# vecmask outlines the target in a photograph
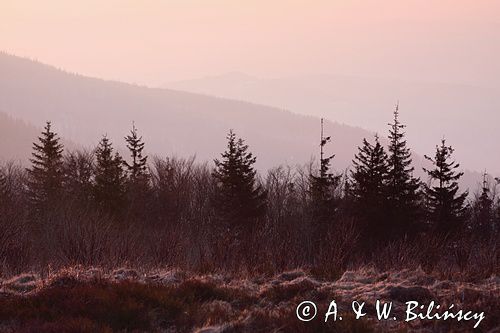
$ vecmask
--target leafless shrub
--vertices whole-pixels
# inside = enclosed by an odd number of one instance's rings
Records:
[[[54,214],[53,226],[47,230],[45,236],[47,241],[47,245],[51,247],[51,250],[62,265],[74,265],[79,264],[87,266],[99,265],[105,258],[109,257],[112,234],[111,233],[111,222],[107,217],[83,208],[70,206],[70,207],[61,208],[58,212]]]
[[[5,178],[4,194],[0,199],[0,265],[4,274],[72,265],[87,265],[113,268],[125,266],[141,267],[148,269],[167,266],[201,272],[223,271],[238,274],[246,273],[271,275],[282,271],[304,268],[320,276],[335,277],[344,270],[369,265],[383,270],[420,267],[427,272],[450,278],[477,279],[499,273],[499,259],[498,242],[494,237],[489,241],[474,238],[465,231],[461,238],[441,238],[428,233],[412,239],[405,239],[381,245],[367,254],[360,242],[356,222],[347,209],[343,210],[341,193],[334,193],[340,204],[322,237],[322,244],[318,247],[311,231],[314,221],[311,213],[310,174],[314,170],[313,163],[297,167],[282,166],[270,170],[260,182],[267,194],[267,212],[265,217],[244,230],[229,230],[217,220],[213,202],[215,187],[209,164],[196,164],[194,158],[154,158],[150,167],[151,185],[147,194],[147,205],[136,204],[140,209],[140,214],[127,216],[127,207],[123,217],[105,215],[97,210],[91,191],[84,191],[85,195],[81,196],[64,192],[58,202],[47,208],[45,217],[29,215],[30,206],[26,199],[26,176],[23,167],[11,163],[2,167],[1,171]],[[83,171],[91,168],[92,157],[85,153],[70,153],[66,157]],[[83,182],[87,186],[94,180],[82,172]],[[77,181],[72,188],[78,192],[80,186]],[[72,179],[79,180],[79,172]]]

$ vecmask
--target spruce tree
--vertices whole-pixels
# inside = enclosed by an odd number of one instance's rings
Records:
[[[316,223],[323,224],[329,223],[327,221],[331,220],[336,208],[335,201],[334,192],[340,182],[340,175],[335,175],[330,172],[330,164],[335,155],[331,155],[326,157],[324,155],[324,149],[327,143],[331,140],[331,136],[324,137],[323,132],[323,119],[321,119],[320,159],[320,163],[319,174],[315,175],[311,173],[310,176],[310,189],[313,208],[313,218]]]
[[[47,205],[54,203],[59,197],[62,186],[63,178],[63,154],[63,146],[60,142],[60,139],[56,133],[52,131],[50,122],[47,122],[43,132],[38,139],[38,143],[33,143],[33,152],[30,161],[32,165],[31,168],[27,169],[28,175],[29,198],[35,210],[40,213],[43,209],[48,209]]]
[[[143,156],[143,151],[145,144],[142,140],[142,136],[140,137],[138,136],[136,127],[133,125],[131,132],[125,139],[127,143],[127,148],[129,149],[131,158],[131,163],[125,163],[127,168],[128,174],[129,182],[133,184],[139,184],[144,185],[148,183],[149,178],[147,164],[147,156]]]
[[[412,235],[417,231],[416,224],[418,216],[420,190],[420,180],[413,176],[414,169],[412,166],[412,162],[410,149],[406,145],[404,128],[407,127],[399,122],[399,105],[397,105],[394,112],[394,119],[392,124],[389,124],[390,128],[389,135],[389,144],[387,186],[387,200],[388,205],[387,216],[388,225],[387,234],[388,238],[395,238]]]
[[[254,224],[250,223],[263,216],[266,206],[266,195],[261,186],[257,184],[256,172],[253,166],[256,160],[252,153],[248,151],[248,147],[241,138],[237,138],[235,133],[231,130],[227,137],[228,143],[226,151],[221,154],[222,160],[215,159],[215,168],[213,172],[213,177],[216,183],[216,193],[215,202],[218,215],[231,227],[250,227]]]
[[[494,220],[494,212],[493,201],[488,181],[486,171],[483,175],[483,180],[482,184],[481,193],[477,198],[474,204],[473,214],[473,219],[471,227],[475,233],[482,237],[486,237],[490,236],[493,230]]]
[[[99,207],[106,212],[116,215],[123,209],[124,199],[125,176],[123,168],[123,161],[121,157],[118,153],[113,154],[113,148],[111,143],[105,135],[101,140],[95,152],[96,158],[94,191],[94,197],[98,206]]]
[[[448,234],[457,231],[463,221],[466,211],[464,203],[469,192],[459,193],[459,188],[458,181],[464,172],[456,172],[460,165],[454,161],[449,161],[454,151],[452,147],[446,145],[445,139],[443,139],[440,146],[436,146],[435,158],[432,158],[426,155],[425,158],[432,163],[433,169],[424,169],[430,178],[431,184],[425,186],[426,201],[428,214],[431,222],[434,227],[434,230],[442,234]]]
[[[363,139],[363,146],[358,148],[358,152],[353,161],[354,170],[351,171],[351,180],[349,188],[349,193],[356,209],[354,213],[356,214],[359,220],[359,226],[363,241],[372,244],[381,239],[381,235],[385,234],[387,229],[385,212],[386,204],[386,184],[388,172],[387,155],[383,147],[380,143],[378,136],[375,135],[375,144],[370,143],[365,139]]]
[[[142,140],[142,136],[138,136],[137,130],[134,124],[129,135],[125,137],[128,149],[130,153],[131,161],[130,163],[125,163],[127,171],[126,195],[127,203],[127,216],[133,221],[143,221],[146,213],[149,209],[150,200],[148,200],[151,193],[150,191],[150,176],[148,169],[147,161],[148,157],[143,154],[145,144]]]

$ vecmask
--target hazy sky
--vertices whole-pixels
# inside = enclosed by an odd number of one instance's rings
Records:
[[[92,0],[79,1],[55,0],[38,1],[0,0],[0,49],[17,55],[30,57],[72,71],[94,76],[156,86],[170,81],[238,71],[263,77],[293,76],[306,73],[327,74],[347,74],[432,81],[469,83],[492,86],[500,84],[500,0],[440,0],[432,1],[378,0],[281,1],[265,0],[154,0],[118,1]]]

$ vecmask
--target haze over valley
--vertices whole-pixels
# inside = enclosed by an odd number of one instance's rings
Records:
[[[54,127],[63,137],[88,147],[94,147],[102,135],[107,134],[118,147],[124,147],[123,138],[129,131],[133,121],[147,143],[147,150],[150,154],[187,156],[196,155],[199,161],[211,161],[223,151],[228,130],[232,129],[245,138],[258,158],[257,166],[262,170],[283,164],[293,165],[306,163],[318,153],[319,119],[309,116],[300,115],[275,108],[244,102],[164,89],[155,89],[117,82],[97,79],[67,73],[50,66],[2,53],[0,57],[0,108],[11,116],[41,128],[46,121],[52,121]],[[359,128],[328,122],[325,128],[335,137],[329,150],[337,155],[336,167],[342,170],[348,166],[357,146],[363,137],[371,137],[372,133]],[[30,145],[26,141],[16,143],[24,147]]]
[[[411,147],[421,154],[429,152],[444,137],[456,148],[455,157],[465,166],[470,169],[481,170],[485,169],[492,173],[500,174],[500,154],[485,154],[483,150],[476,148],[491,142],[500,142],[500,133],[497,129],[500,122],[500,88],[482,87],[469,84],[457,84],[441,82],[424,82],[356,76],[324,75],[307,75],[277,78],[260,78],[240,73],[230,73],[223,75],[168,83],[162,86],[174,89],[264,104],[293,111],[302,114],[325,118],[353,126],[358,126],[384,135],[387,130],[388,119],[395,103],[399,100],[402,120],[408,125],[406,129]]]
[[[363,137],[371,137],[375,131],[385,138],[395,104],[400,101],[402,122],[406,124],[408,144],[419,156],[431,154],[444,136],[455,149],[454,156],[464,169],[500,175],[500,154],[481,149],[499,141],[500,69],[498,60],[500,37],[499,5],[497,1],[435,1],[431,7],[420,1],[284,1],[210,1],[173,0],[167,2],[105,1],[65,2],[54,0],[41,2],[23,0],[0,3],[0,50],[7,52],[0,56],[0,111],[40,129],[46,120],[52,120],[57,131],[68,140],[92,148],[106,132],[117,145],[123,147],[123,138],[134,121],[147,143],[146,149],[153,154],[197,155],[198,160],[211,161],[224,149],[226,132],[232,128],[247,141],[258,158],[257,167],[261,170],[284,163],[293,165],[308,162],[318,151],[319,116],[327,119],[326,130],[334,139],[328,150],[337,155],[333,165],[338,171],[348,167]],[[22,146],[14,158],[27,154],[27,142],[15,140]]]
[[[0,59],[0,109],[7,115],[2,115],[9,130],[5,132],[13,146],[0,149],[0,156],[5,160],[13,159],[27,162],[31,152],[31,144],[38,135],[37,129],[41,129],[46,121],[52,121],[54,128],[68,142],[74,142],[69,148],[77,146],[93,149],[101,137],[106,134],[121,151],[125,148],[123,137],[128,133],[134,122],[146,142],[147,153],[164,157],[174,155],[183,157],[196,156],[197,160],[210,162],[219,157],[225,146],[226,134],[232,128],[247,141],[257,158],[257,167],[264,174],[268,169],[282,165],[304,165],[319,158],[319,137],[320,121],[317,115],[302,115],[275,107],[175,90],[143,87],[120,82],[103,80],[65,72],[48,65],[2,53]],[[338,172],[343,172],[351,166],[351,162],[363,138],[372,139],[375,132],[328,120],[325,124],[326,133],[332,136],[332,143],[327,146],[327,153],[334,153],[333,168]],[[481,179],[481,173],[468,171],[461,183],[474,191]],[[415,151],[414,159],[417,174],[422,175],[423,153],[432,153],[433,145],[429,144],[428,152]],[[388,109],[386,113],[379,112],[378,124],[391,122],[393,107],[388,101]],[[387,126],[382,126],[379,132],[384,141],[387,133]],[[415,138],[409,142],[411,147],[426,140]],[[402,119],[405,123],[408,117],[403,111]]]

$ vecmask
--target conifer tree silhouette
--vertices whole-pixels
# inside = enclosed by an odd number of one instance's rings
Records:
[[[321,119],[320,154],[320,162],[319,173],[315,175],[311,172],[309,175],[310,193],[312,216],[310,227],[308,231],[312,238],[311,243],[312,247],[310,249],[313,260],[318,260],[318,257],[313,255],[326,250],[330,239],[336,234],[338,225],[334,223],[336,221],[338,209],[338,201],[335,195],[335,191],[338,187],[340,183],[340,179],[341,175],[334,175],[330,170],[330,164],[335,155],[325,156],[324,148],[331,139],[331,136],[324,136],[323,119]]]
[[[125,182],[125,176],[122,165],[123,165],[123,161],[121,157],[118,153],[113,154],[113,148],[111,143],[105,135],[101,140],[95,152],[96,158],[94,192],[94,197],[99,208],[108,213],[117,215],[123,207],[124,202]]]
[[[148,172],[147,161],[148,157],[143,155],[143,151],[145,144],[142,140],[142,136],[138,137],[137,130],[134,123],[130,134],[125,137],[127,144],[127,148],[129,149],[131,158],[132,158],[131,163],[125,162],[128,172],[129,182],[133,184],[147,184],[149,177]]]
[[[331,220],[335,211],[336,207],[334,195],[334,191],[340,183],[340,175],[335,175],[330,172],[330,164],[335,155],[331,155],[327,157],[324,156],[324,148],[329,141],[330,143],[331,137],[329,136],[325,137],[323,131],[323,119],[321,119],[320,155],[320,166],[318,175],[310,174],[310,182],[311,186],[310,189],[313,208],[313,213],[315,221],[320,224],[326,224],[327,220]]]
[[[393,123],[389,124],[390,128],[389,135],[389,144],[387,186],[388,212],[387,210],[388,227],[386,230],[388,238],[395,238],[413,235],[417,229],[416,224],[418,216],[420,199],[420,180],[413,176],[414,169],[412,166],[412,161],[410,149],[406,145],[404,128],[407,127],[399,122],[399,104],[397,104],[394,113]]]
[[[457,231],[464,219],[466,211],[464,204],[468,191],[458,194],[459,190],[458,181],[462,176],[464,172],[457,172],[459,164],[450,160],[454,150],[451,146],[447,146],[444,138],[440,146],[436,146],[436,151],[434,159],[426,155],[425,158],[432,163],[434,169],[428,169],[424,168],[424,170],[429,176],[431,181],[431,185],[425,185],[425,190],[428,214],[431,221],[436,231],[442,234],[448,234]],[[437,184],[432,185],[433,181]]]
[[[63,164],[63,147],[58,136],[51,128],[51,122],[47,122],[42,133],[37,142],[33,143],[33,152],[30,161],[32,165],[27,169],[28,175],[29,198],[36,211],[47,210],[47,205],[56,201],[62,188],[63,176],[63,172],[62,168]]]
[[[130,163],[124,162],[127,170],[126,194],[127,204],[127,214],[135,220],[141,220],[149,208],[148,204],[149,202],[148,197],[150,193],[150,176],[147,163],[148,156],[143,155],[145,144],[142,139],[142,136],[139,136],[134,123],[131,132],[125,138],[131,159]]]
[[[235,133],[231,130],[227,137],[228,142],[226,151],[221,154],[221,160],[215,159],[215,168],[212,175],[216,183],[217,191],[215,202],[218,213],[231,227],[241,226],[252,227],[251,222],[263,216],[266,206],[266,194],[257,183],[256,172],[253,166],[256,160],[252,153],[248,151],[248,147],[241,138],[237,138]]]
[[[486,170],[483,174],[483,179],[480,196],[476,200],[474,204],[473,214],[474,214],[472,223],[471,227],[475,233],[484,238],[491,236],[491,232],[493,231],[494,223],[494,209],[493,204],[494,204],[487,176]]]
[[[363,139],[363,146],[358,148],[358,152],[355,156],[353,163],[354,168],[351,172],[351,180],[349,188],[351,197],[356,208],[354,213],[358,216],[359,222],[359,228],[362,233],[362,240],[369,245],[374,243],[382,238],[381,236],[386,233],[387,228],[386,221],[386,185],[388,173],[387,155],[376,134],[375,137],[375,143],[371,144],[365,139]]]

